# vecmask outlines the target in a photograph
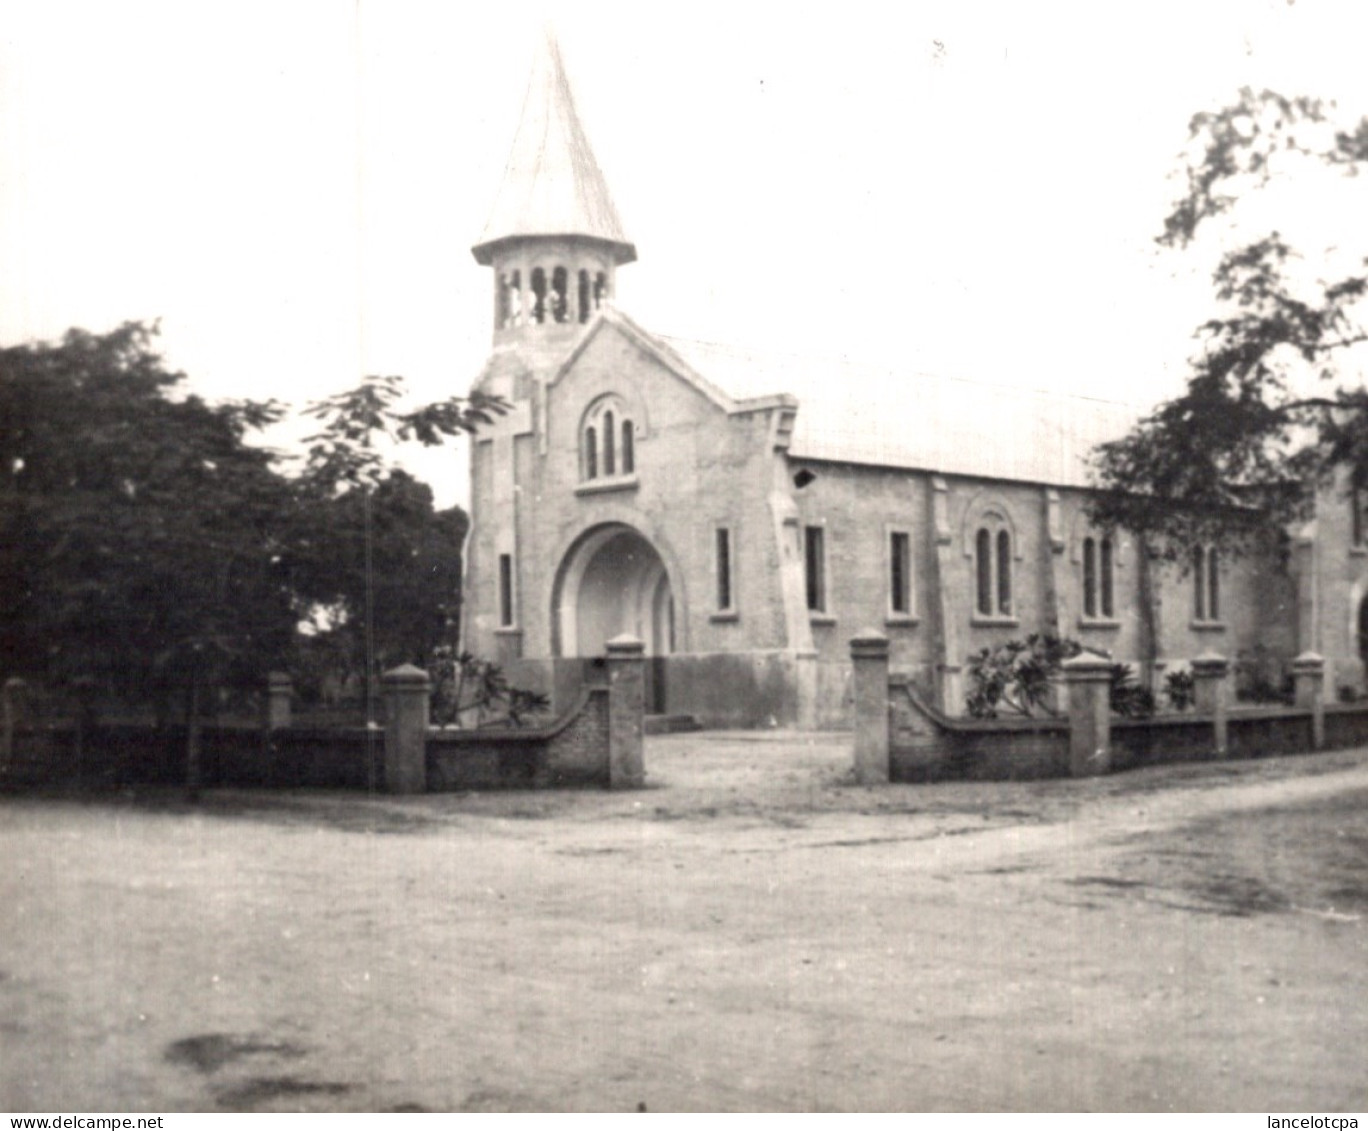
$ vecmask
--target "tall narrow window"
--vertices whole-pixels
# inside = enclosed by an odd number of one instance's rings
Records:
[[[1220,620],[1220,599],[1219,566],[1218,552],[1214,546],[1207,551],[1207,615],[1209,620],[1216,621]]]
[[[547,289],[545,272],[541,267],[533,268],[531,275],[532,304],[531,315],[531,321],[536,324],[541,324],[546,320],[547,308]]]
[[[992,538],[988,529],[981,529],[977,532],[975,546],[976,568],[976,609],[982,615],[987,616],[993,614],[993,585]]]
[[[826,613],[825,555],[824,538],[824,528],[817,526],[807,526],[804,539],[807,607],[811,612]]]
[[[595,310],[601,309],[602,306],[607,297],[607,278],[604,272],[600,272],[596,274],[594,281],[593,304]]]
[[[1012,611],[1011,541],[1010,533],[1004,529],[997,533],[997,591],[998,603],[997,612],[1002,615],[1010,615]]]
[[[908,533],[901,531],[892,531],[889,536],[889,607],[892,614],[899,616],[906,616],[911,614],[911,573],[910,540]]]
[[[584,478],[590,480],[598,477],[597,431],[592,425],[585,429],[584,438]]]
[[[612,412],[605,412],[603,419],[603,466],[605,476],[611,476],[616,473],[614,418]]]
[[[634,470],[634,442],[633,427],[630,420],[623,420],[621,426],[621,469],[623,474],[631,474]]]
[[[578,273],[578,322],[583,323],[588,322],[591,312],[590,280],[588,270],[580,269]]]
[[[732,560],[730,530],[720,526],[715,532],[716,601],[718,611],[729,611],[733,608],[732,575]]]
[[[500,626],[510,628],[514,623],[513,579],[512,554],[499,554],[499,596]]]
[[[1096,540],[1090,537],[1083,541],[1083,564],[1084,612],[1085,617],[1094,618],[1098,616],[1098,560]]]
[[[1100,599],[1101,615],[1105,618],[1115,618],[1114,591],[1114,563],[1113,544],[1111,538],[1103,538],[1100,544],[1099,553],[1100,581]]]
[[[552,280],[552,317],[556,323],[564,323],[569,320],[568,301],[568,277],[566,267],[558,266],[553,269]]]
[[[1207,597],[1206,554],[1205,548],[1198,546],[1194,551],[1194,608],[1196,620],[1204,620],[1208,618]]]

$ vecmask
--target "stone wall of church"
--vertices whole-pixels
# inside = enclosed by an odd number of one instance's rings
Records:
[[[1295,582],[1282,560],[1218,557],[1218,613],[1195,609],[1195,579],[1188,564],[1148,561],[1134,537],[1123,532],[1107,539],[1108,582],[1102,583],[1104,534],[1088,524],[1084,491],[837,464],[794,461],[813,476],[796,495],[802,527],[821,528],[825,554],[825,608],[812,613],[813,639],[821,665],[845,663],[849,638],[862,628],[874,627],[890,638],[890,668],[908,675],[923,692],[954,715],[964,710],[964,662],[978,651],[1039,632],[1063,636],[1133,666],[1142,681],[1184,666],[1195,656],[1213,650],[1253,671],[1281,672],[1297,649]],[[911,608],[906,616],[892,613],[892,535],[905,530],[911,538]],[[979,561],[985,535],[990,553],[985,567]]]
[[[1302,567],[1314,571],[1314,583],[1307,582],[1305,598],[1313,607],[1303,647],[1323,655],[1326,661],[1326,697],[1331,701],[1365,695],[1365,679],[1360,637],[1360,615],[1368,590],[1368,522],[1362,514],[1357,525],[1354,520],[1354,507],[1368,505],[1368,501],[1354,497],[1344,473],[1318,491],[1313,525],[1314,541],[1302,547]]]

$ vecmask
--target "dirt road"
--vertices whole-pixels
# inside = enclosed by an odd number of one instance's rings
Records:
[[[858,788],[843,783],[849,750],[842,736],[742,735],[651,739],[648,789],[635,793],[448,795],[401,801],[339,795],[215,794],[197,811],[166,798],[0,799],[0,1107],[16,1110],[650,1110],[1364,1110],[1368,1095],[1368,752],[1157,770],[1090,781]]]

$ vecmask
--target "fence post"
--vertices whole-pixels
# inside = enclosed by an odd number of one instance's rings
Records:
[[[1226,658],[1210,650],[1191,660],[1191,668],[1194,679],[1194,697],[1196,711],[1212,716],[1215,757],[1221,759],[1228,755],[1227,696],[1227,680],[1229,665]]]
[[[1076,777],[1107,773],[1110,768],[1110,699],[1111,665],[1108,660],[1086,654],[1081,654],[1063,662],[1061,667],[1067,690],[1069,729],[1070,773]]]
[[[889,725],[889,642],[886,636],[873,629],[864,629],[849,641],[852,666],[852,683],[854,738],[854,769],[857,782],[861,784],[887,784],[890,778]]]
[[[291,678],[287,673],[276,671],[269,673],[267,679],[267,730],[287,728],[292,724],[292,705],[293,687]]]
[[[1324,699],[1324,676],[1325,660],[1319,655],[1308,650],[1294,658],[1292,665],[1296,705],[1311,711],[1313,749],[1322,749],[1325,744]]]
[[[386,704],[386,725],[384,749],[384,788],[390,793],[419,793],[426,791],[426,744],[429,721],[429,697],[431,686],[427,672],[412,665],[406,664],[384,673],[381,680]]]
[[[644,683],[644,646],[641,640],[629,634],[623,634],[608,641],[606,645],[609,673],[609,787],[615,789],[641,787],[644,783],[644,767],[643,748],[645,692]]]

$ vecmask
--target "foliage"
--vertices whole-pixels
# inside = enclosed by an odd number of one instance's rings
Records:
[[[0,578],[0,650],[7,674],[27,674],[54,685],[87,676],[125,700],[161,703],[198,685],[255,681],[287,653],[295,619],[276,518],[290,506],[290,487],[271,470],[269,454],[244,443],[246,432],[279,417],[279,405],[248,402],[209,405],[179,388],[183,375],[168,371],[151,347],[156,328],[130,322],[103,336],[72,329],[60,343],[0,349],[0,475],[0,539],[4,547]]]
[[[1131,528],[1169,559],[1183,555],[1194,542],[1220,541],[1234,549],[1246,548],[1305,512],[1307,482],[1325,480],[1337,467],[1348,466],[1353,485],[1368,488],[1368,396],[1358,380],[1336,387],[1335,381],[1362,377],[1368,278],[1361,259],[1339,277],[1321,278],[1276,231],[1222,254],[1212,276],[1219,311],[1198,329],[1200,347],[1183,395],[1158,407],[1125,438],[1100,446],[1093,459],[1099,490],[1090,505],[1094,523]],[[1327,103],[1244,89],[1232,106],[1193,117],[1184,192],[1172,207],[1158,242],[1170,248],[1186,248],[1213,219],[1232,211],[1240,197],[1286,175],[1309,174],[1313,165],[1353,173],[1368,161],[1368,118],[1337,128]]]
[[[510,725],[518,728],[531,719],[547,712],[550,707],[549,698],[537,692],[510,686],[502,669],[491,661],[479,659],[468,652],[455,652],[449,648],[438,649],[431,673],[433,683],[431,718],[438,726],[477,727],[492,725]]]
[[[81,685],[86,700],[115,698],[127,706],[153,706],[161,719],[178,707],[190,721],[186,780],[196,785],[199,718],[233,688],[261,688],[268,669],[293,666],[300,620],[323,609],[328,627],[307,651],[318,687],[359,659],[422,662],[455,631],[465,515],[457,510],[434,512],[430,490],[401,471],[387,470],[377,440],[435,444],[487,422],[503,403],[480,395],[400,412],[401,380],[369,377],[356,389],[309,407],[322,424],[301,474],[285,475],[269,450],[247,443],[248,434],[283,417],[276,402],[233,401],[212,405],[189,393],[152,347],[157,327],[131,321],[104,335],[72,329],[60,342],[0,349],[0,602],[0,678],[25,675],[48,687]],[[536,705],[521,696],[514,712],[527,715]]]
[[[1195,704],[1195,679],[1191,671],[1185,669],[1167,672],[1164,681],[1164,695],[1172,709],[1179,712],[1191,709]]]
[[[1111,713],[1127,718],[1143,719],[1152,716],[1156,709],[1156,699],[1150,689],[1138,683],[1133,669],[1128,664],[1118,663],[1110,667],[1109,704]]]
[[[966,705],[967,713],[974,718],[996,718],[1001,710],[1028,717],[1039,713],[1051,713],[1048,702],[1050,682],[1064,660],[1077,655],[1083,649],[1076,641],[1059,638],[1049,634],[1032,634],[1024,640],[1010,640],[994,648],[984,648],[969,658],[967,668],[970,684]]]

